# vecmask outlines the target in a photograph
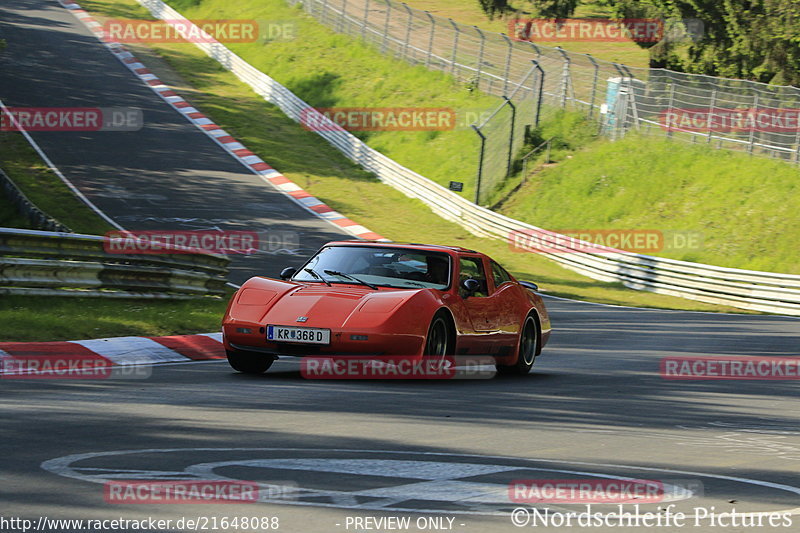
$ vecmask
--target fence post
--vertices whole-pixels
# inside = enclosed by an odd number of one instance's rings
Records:
[[[451,73],[455,78],[456,74],[456,70],[457,52],[458,47],[460,30],[458,24],[448,17],[448,20],[452,26],[454,30],[454,38],[452,50],[451,61]]]
[[[541,51],[539,47],[532,42],[528,41],[532,48],[533,48],[537,55],[537,61],[541,56]]]
[[[590,119],[593,117],[594,105],[596,97],[598,77],[599,77],[599,66],[598,64],[591,54],[586,54],[589,59],[594,67],[593,81],[591,95],[590,99],[589,112],[588,118]]]
[[[627,100],[630,104],[632,112],[632,117],[634,121],[634,126],[638,131],[640,128],[640,121],[638,112],[637,101],[634,86],[632,82],[633,78],[627,78],[628,92],[628,96]],[[626,121],[627,119],[627,109],[626,111]]]
[[[516,107],[508,97],[503,96],[507,104],[511,109],[511,119],[509,139],[509,147],[508,154],[506,178],[510,175],[512,166],[513,151],[514,139],[515,123],[516,119]]]
[[[430,32],[426,62],[425,61],[426,68],[429,68],[431,60],[433,43],[434,42],[435,26],[436,26],[435,21],[433,17],[429,11],[424,11],[430,21]]]
[[[667,110],[672,110],[674,103],[674,88],[675,90],[674,82],[670,83],[669,98]],[[671,122],[667,120],[667,132],[666,136],[670,138],[672,137],[672,131]]]
[[[545,79],[545,73],[537,60],[530,60],[533,64],[535,69],[539,70],[539,82],[536,113],[534,126],[538,127],[540,120],[540,115],[543,97],[543,90]]]
[[[365,4],[363,17],[361,29],[361,35],[362,41],[365,37],[366,29],[369,18],[370,0],[365,0]]]
[[[712,89],[711,101],[709,107],[709,113],[707,119],[708,132],[707,143],[710,143],[712,139],[712,128],[711,124],[714,113],[716,99],[717,89]]]
[[[752,120],[749,136],[749,141],[748,152],[751,156],[753,153],[755,138],[755,120]],[[759,96],[757,91],[754,96],[754,100],[753,107],[754,112],[757,112],[758,107],[759,103]]]
[[[408,16],[406,31],[401,58],[406,58],[409,44],[412,24],[413,14],[410,7],[406,4],[402,2],[402,6],[406,9]]]
[[[483,62],[485,49],[485,37],[483,33],[477,26],[472,26],[476,31],[481,39],[478,58],[477,62],[476,77],[476,88],[479,88]]]
[[[561,53],[564,63],[562,68],[561,93],[561,107],[564,108],[566,107],[567,95],[569,83],[570,73],[570,60],[565,50],[560,47],[555,48]]]
[[[320,12],[320,20],[323,21],[327,19],[328,1],[329,0],[323,0],[322,5]]]
[[[499,35],[501,35],[507,43],[508,49],[507,55],[505,63],[504,76],[503,95],[508,95],[508,87],[510,72],[510,67],[512,58],[513,50],[513,43],[509,37],[503,33]]]
[[[345,22],[346,16],[347,0],[342,0],[341,14],[339,18],[338,29],[339,33],[344,33]]]
[[[381,45],[381,53],[386,53],[387,49],[387,42],[389,30],[390,19],[392,7],[388,0],[387,0],[386,5],[386,13],[384,25],[383,38]]]
[[[481,144],[479,157],[477,177],[476,185],[475,200],[474,204],[479,205],[480,199],[480,190],[481,184],[483,163],[485,150],[486,138],[479,128],[473,124],[471,127],[479,136],[481,140]]]

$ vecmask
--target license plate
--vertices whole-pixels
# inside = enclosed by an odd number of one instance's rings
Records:
[[[281,342],[289,342],[313,344],[330,344],[330,329],[311,328],[288,326],[268,325],[267,330],[267,340]]]

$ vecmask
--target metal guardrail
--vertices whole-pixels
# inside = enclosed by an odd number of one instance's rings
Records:
[[[441,217],[459,224],[476,235],[501,239],[514,245],[517,234],[552,235],[553,241],[542,254],[565,267],[596,280],[621,283],[631,288],[749,310],[800,316],[800,275],[794,275],[742,270],[621,252],[611,249],[602,253],[589,253],[581,250],[598,249],[595,245],[571,239],[504,216],[474,204],[378,152],[318,113],[313,118],[330,127],[318,128],[317,133],[347,157],[378,177],[383,182],[413,198],[418,198]],[[311,107],[285,87],[251,65],[218,42],[195,44],[268,101],[280,107],[287,116],[300,123],[302,113],[316,113]],[[156,17],[168,21],[186,21],[185,17],[159,0],[137,0]]]
[[[16,294],[70,296],[91,296],[158,299],[182,299],[224,294],[230,258],[208,253],[181,253],[157,255],[107,253],[104,248],[104,237],[78,234],[0,228],[0,294]]]
[[[8,177],[2,169],[0,169],[0,189],[21,215],[27,219],[29,223],[37,229],[46,231],[63,232],[72,233],[71,229],[43,212],[34,204],[33,204],[11,178]]]

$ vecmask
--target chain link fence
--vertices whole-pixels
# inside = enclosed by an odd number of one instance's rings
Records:
[[[480,140],[475,192],[475,203],[483,205],[497,188],[501,186],[504,180],[515,172],[514,165],[525,142],[527,127],[538,125],[539,119],[542,86],[544,81],[544,71],[534,62],[528,72],[517,82],[509,96],[503,96],[503,102],[495,109],[479,124],[471,125]]]
[[[778,158],[800,164],[800,89],[788,86],[774,86],[755,82],[681,73],[662,69],[636,68],[596,59],[592,56],[513,39],[505,34],[488,32],[431,14],[391,0],[286,0],[291,4],[301,4],[307,12],[336,31],[358,37],[374,45],[382,52],[413,64],[450,73],[458,79],[489,94],[508,97],[516,88],[514,81],[527,77],[532,60],[541,68],[542,77],[529,76],[528,92],[540,91],[543,105],[579,110],[601,123],[600,132],[616,139],[631,130],[693,143],[705,143],[715,148],[745,151],[751,154]],[[497,111],[495,120],[516,121],[521,120],[505,109]]]

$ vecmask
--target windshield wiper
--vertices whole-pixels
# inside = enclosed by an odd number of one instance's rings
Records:
[[[378,288],[377,286],[348,274],[342,272],[331,270],[324,270],[323,272],[330,275],[334,275],[346,278],[354,281],[362,285],[364,285],[372,289],[377,290]]]
[[[316,272],[311,268],[305,268],[304,271],[308,272],[313,277],[323,282],[328,286],[329,286],[330,288],[331,284],[329,281],[325,279]]]

